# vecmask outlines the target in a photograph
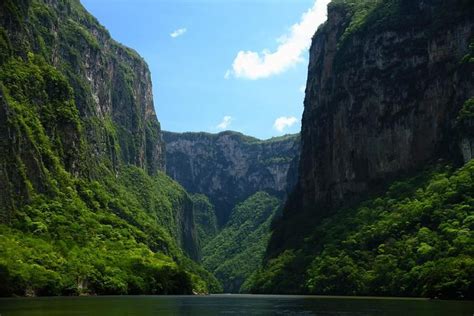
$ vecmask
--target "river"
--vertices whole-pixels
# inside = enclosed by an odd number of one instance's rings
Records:
[[[377,298],[322,297],[312,296],[258,295],[211,295],[209,296],[113,296],[91,297],[58,297],[36,298],[12,298],[0,299],[0,316],[55,316],[70,315],[74,316],[135,315],[139,316],[157,315],[161,316],[174,315],[197,315],[201,316],[214,315],[342,315],[371,315],[434,316],[438,315],[457,316],[474,316],[474,301],[443,301],[419,299]]]

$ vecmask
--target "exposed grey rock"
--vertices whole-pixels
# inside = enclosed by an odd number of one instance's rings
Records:
[[[327,212],[331,209],[356,200],[394,175],[423,167],[427,162],[443,157],[458,159],[460,155],[453,129],[456,116],[462,104],[471,96],[474,89],[472,67],[461,63],[472,39],[474,22],[473,15],[463,11],[459,1],[445,2],[418,1],[400,1],[396,16],[383,17],[383,11],[378,18],[386,18],[385,22],[372,25],[381,25],[347,34],[347,29],[352,17],[346,6],[330,5],[327,23],[314,36],[311,48],[301,137],[302,145],[298,191],[294,200],[299,202],[288,205],[288,213],[299,209],[314,210],[316,216]],[[468,146],[463,143],[464,155],[470,155]],[[376,9],[372,18],[377,20]],[[440,16],[440,10],[447,14]]]
[[[221,225],[225,223],[233,207],[258,191],[264,191],[282,198],[294,184],[295,176],[287,174],[293,159],[298,156],[299,148],[299,135],[288,135],[263,141],[234,132],[227,131],[218,134],[200,133],[181,133],[163,132],[163,138],[166,145],[166,170],[167,174],[184,186],[190,193],[200,193],[206,195],[215,206],[217,217]]]

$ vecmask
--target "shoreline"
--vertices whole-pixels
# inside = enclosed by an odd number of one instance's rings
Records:
[[[257,299],[261,298],[276,299],[304,299],[327,300],[360,300],[401,301],[429,301],[470,302],[474,302],[473,300],[452,299],[439,299],[420,297],[401,297],[379,296],[360,296],[314,295],[282,294],[250,294],[228,293],[216,293],[218,294],[194,295],[143,295],[90,295],[68,296],[24,296],[0,297],[0,300],[15,300],[54,299],[71,299],[116,298],[225,298],[232,298]]]

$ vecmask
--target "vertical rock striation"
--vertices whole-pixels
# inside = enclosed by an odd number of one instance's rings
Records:
[[[13,53],[25,56],[28,51],[42,56],[46,61],[65,75],[74,91],[74,99],[82,122],[90,163],[103,159],[110,161],[115,169],[124,164],[132,164],[145,169],[151,174],[163,168],[164,164],[160,134],[160,126],[154,110],[150,73],[144,60],[134,51],[113,40],[106,29],[98,23],[96,19],[87,13],[77,0],[66,1],[52,0],[44,1],[22,1],[16,4],[10,1],[3,2],[0,18],[3,33],[8,34],[9,45]],[[72,162],[70,168],[74,171],[79,168],[77,162]]]
[[[297,159],[299,148],[299,135],[288,135],[263,141],[234,132],[223,132],[218,134],[198,133],[180,133],[163,132],[163,138],[166,145],[166,171],[168,175],[177,181],[192,193],[199,193],[208,196],[210,201],[215,207],[218,220],[220,225],[225,224],[234,206],[258,191],[266,191],[271,194],[282,197],[293,187],[295,178],[289,172],[293,160]]]
[[[473,6],[467,1],[363,1],[355,4],[350,1],[335,1],[328,6],[328,22],[319,29],[314,37],[310,52],[310,59],[301,137],[302,145],[297,197],[299,205],[289,205],[288,212],[292,212],[296,209],[312,209],[314,216],[321,216],[334,208],[355,200],[395,175],[420,168],[429,161],[444,157],[459,160],[459,151],[456,138],[455,121],[461,106],[473,94],[472,64],[462,63],[473,37]],[[356,6],[365,6],[365,12]]]

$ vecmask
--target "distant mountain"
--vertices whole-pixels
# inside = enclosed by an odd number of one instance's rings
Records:
[[[265,191],[280,198],[284,197],[292,188],[296,180],[296,169],[299,153],[299,135],[288,135],[263,141],[235,132],[228,131],[217,134],[203,133],[176,133],[163,131],[163,138],[166,148],[166,173],[185,187],[187,191],[206,195],[214,206],[219,226],[224,225],[228,220],[232,210],[236,204],[242,202],[258,191]]]

